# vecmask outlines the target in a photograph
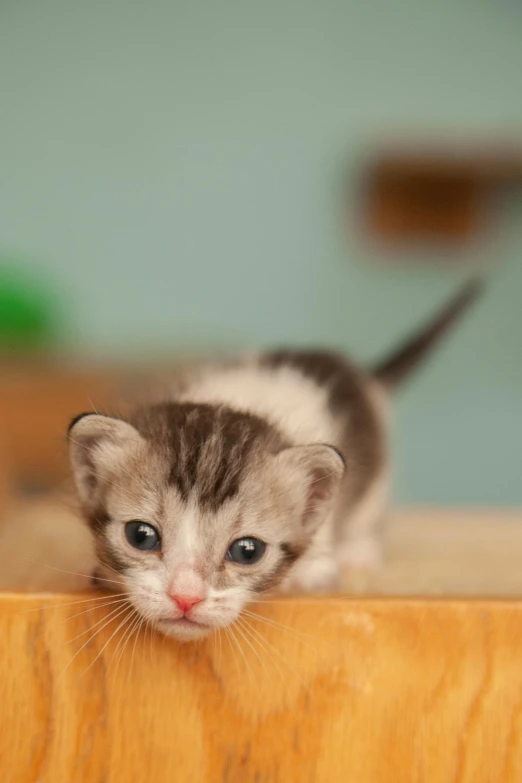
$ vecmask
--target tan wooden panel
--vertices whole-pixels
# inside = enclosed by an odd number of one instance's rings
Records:
[[[0,599],[0,779],[9,783],[127,783],[170,783],[174,781],[244,783],[336,782],[367,783],[520,783],[522,779],[522,604],[515,602],[348,599],[288,599],[252,608],[262,617],[235,631],[235,641],[225,635],[194,645],[181,645],[143,632],[125,642],[125,626],[117,631],[122,614],[89,640],[92,625],[107,615],[107,606],[81,613],[88,604],[67,604],[81,597],[3,595]]]
[[[92,410],[94,406],[103,406],[114,394],[121,376],[114,372],[76,369],[58,365],[51,365],[10,368],[2,367],[0,382],[0,431],[2,435],[1,447],[14,479],[30,478],[44,481],[64,479],[68,472],[66,437],[67,428],[71,417],[85,410]]]
[[[119,411],[135,398],[151,388],[151,378],[156,386],[163,386],[171,376],[189,363],[178,358],[165,362],[103,365],[74,364],[65,360],[51,359],[33,363],[10,365],[0,361],[0,446],[14,479],[31,479],[44,482],[62,480],[68,473],[66,430],[72,417],[86,410],[114,408]]]

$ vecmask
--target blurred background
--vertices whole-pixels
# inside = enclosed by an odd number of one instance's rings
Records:
[[[201,2],[108,0],[4,0],[0,7],[0,455],[4,487],[35,491],[66,474],[63,437],[69,415],[101,404],[146,367],[167,366],[199,354],[275,345],[324,345],[342,348],[364,363],[379,358],[419,326],[474,269],[486,269],[489,280],[486,295],[397,399],[394,425],[395,503],[511,507],[522,503],[522,160],[522,4],[506,1],[457,4],[451,0],[320,0],[286,0]]]

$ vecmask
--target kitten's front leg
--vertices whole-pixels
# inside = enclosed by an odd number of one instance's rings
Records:
[[[340,571],[370,570],[370,571],[378,569],[382,564],[382,544],[380,538],[375,534],[374,534],[347,540],[341,543],[336,556]]]
[[[289,594],[301,594],[333,592],[339,590],[339,567],[333,552],[318,554],[312,551],[300,559],[294,566],[278,588],[278,593]]]
[[[386,472],[375,478],[366,493],[348,513],[341,508],[335,529],[337,533],[337,542],[335,548],[336,557],[341,576],[342,583],[345,588],[348,580],[359,585],[370,580],[371,576],[382,564],[382,543],[388,505],[388,477]]]
[[[345,541],[341,543],[337,552],[337,559],[340,576],[340,586],[343,591],[347,592],[362,593],[371,591],[375,575],[382,563],[382,549],[380,537],[372,535]]]

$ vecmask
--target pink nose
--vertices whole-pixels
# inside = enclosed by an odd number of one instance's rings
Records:
[[[199,596],[179,595],[173,594],[169,594],[171,598],[181,611],[186,614],[196,605],[201,602],[203,598]]]

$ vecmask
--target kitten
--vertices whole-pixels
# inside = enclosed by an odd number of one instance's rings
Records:
[[[341,568],[376,565],[379,557],[379,531],[386,509],[388,484],[387,403],[389,394],[475,299],[480,286],[473,281],[414,339],[370,373],[358,368],[336,353],[313,351],[281,351],[219,366],[205,366],[187,374],[165,400],[139,407],[124,419],[90,412],[74,418],[69,430],[72,468],[83,512],[94,535],[98,559],[108,581],[118,578],[137,612],[162,632],[183,639],[194,639],[233,622],[248,601],[267,591],[310,591],[334,588]]]

